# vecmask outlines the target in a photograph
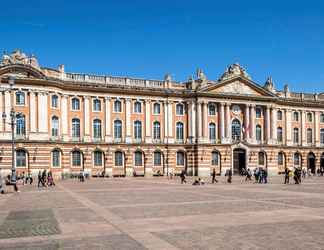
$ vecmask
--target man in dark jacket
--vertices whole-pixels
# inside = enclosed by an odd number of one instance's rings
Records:
[[[216,173],[215,168],[213,168],[212,175],[212,181],[213,185],[216,181],[217,184],[218,181],[216,179]]]

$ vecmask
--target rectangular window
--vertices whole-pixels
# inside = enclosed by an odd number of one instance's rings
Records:
[[[102,157],[103,159],[102,155],[102,152],[100,152],[96,151],[95,153],[94,151],[94,165],[97,166],[102,166]]]

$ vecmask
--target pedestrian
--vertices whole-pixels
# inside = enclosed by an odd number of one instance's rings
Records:
[[[181,184],[186,183],[185,171],[183,169],[180,174],[181,182]]]
[[[259,172],[258,168],[255,168],[254,171],[255,183],[258,183],[259,181]]]
[[[266,184],[267,184],[267,180],[268,174],[267,169],[263,169],[263,183]]]
[[[7,177],[6,184],[7,186],[12,185],[14,187],[14,191],[16,192],[20,192],[18,189],[17,184],[17,180],[14,182],[12,182],[11,175],[8,175]]]
[[[213,185],[216,181],[217,184],[218,181],[216,179],[216,173],[215,168],[213,168],[212,175],[212,181]]]
[[[0,169],[0,193],[3,194],[4,194],[4,185],[1,171]]]
[[[251,181],[252,179],[251,180],[252,174],[252,173],[250,169],[248,168],[246,172],[246,176],[245,181]]]
[[[37,185],[39,189],[40,185],[44,186],[43,179],[42,178],[42,174],[41,170],[39,170],[38,175],[38,184]]]
[[[299,184],[298,170],[296,167],[294,170],[294,178],[293,176],[295,183],[295,184]]]
[[[284,174],[285,174],[284,184],[289,184],[290,175],[289,177],[290,173],[290,171],[286,166],[285,170]]]
[[[48,173],[47,179],[48,181],[48,186],[55,186],[55,185],[52,173],[50,170]]]
[[[228,171],[227,181],[228,183],[232,183],[232,171],[230,168]]]
[[[30,186],[33,182],[33,178],[31,172],[29,172],[27,176],[29,181]],[[27,184],[27,180],[26,178],[26,182]]]

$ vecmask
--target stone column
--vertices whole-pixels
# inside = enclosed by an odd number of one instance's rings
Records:
[[[168,103],[168,125],[169,139],[169,143],[173,143],[174,141],[174,127],[173,122],[174,124],[173,117],[174,114],[173,109],[173,103],[174,102],[170,101]]]
[[[151,101],[149,100],[145,100],[145,142],[148,143],[152,143],[151,126],[152,128],[151,119]]]
[[[42,92],[38,93],[38,132],[43,133],[45,134],[41,136],[43,140],[44,139],[47,139],[48,135],[48,97],[46,93]]]
[[[10,120],[10,112],[12,104],[11,100],[11,96],[10,91],[5,91],[5,105],[4,103],[5,108],[6,120],[5,126],[5,130],[6,132],[10,132],[11,130],[11,126],[8,121]]]
[[[109,97],[105,97],[105,142],[110,143],[112,142],[111,125],[112,127],[111,116],[111,98]]]
[[[195,138],[197,138],[196,123],[197,116],[196,115],[196,102],[193,100],[191,103],[191,110],[192,116],[191,120],[192,134],[192,143],[195,143],[197,139]]]
[[[265,122],[266,128],[266,138],[267,144],[270,144],[271,143],[270,132],[271,131],[270,128],[270,108],[267,104],[266,109],[266,124]]]
[[[2,116],[2,115],[5,110],[4,111],[4,107],[3,103],[4,104],[3,100],[4,92],[2,91],[0,91],[0,116]],[[4,123],[2,118],[1,117],[0,128],[0,132],[3,132],[4,131],[5,123]],[[1,83],[1,78],[0,81]]]
[[[200,101],[198,101],[198,108],[197,106],[198,111],[197,113],[198,125],[197,130],[198,128],[198,141],[199,143],[203,142],[202,133],[202,124],[203,126],[202,121],[202,102]]]
[[[125,117],[126,115],[125,124],[125,128],[126,134],[125,139],[126,143],[131,143],[132,141],[132,135],[131,130],[132,132],[131,115],[131,100],[132,99],[128,98],[126,99],[125,100]]]
[[[250,110],[250,104],[246,104],[245,107],[245,114],[244,119],[245,117],[244,121],[245,125],[245,140],[248,141],[250,140],[250,113],[249,108]]]
[[[64,141],[68,141],[69,140],[68,123],[69,125],[70,121],[68,121],[68,97],[67,95],[63,95],[61,98],[61,125],[62,131],[61,133]]]
[[[220,103],[219,108],[220,106],[220,111],[219,124],[219,128],[221,141],[223,144],[225,137],[225,123],[224,106],[225,104],[224,103]]]
[[[203,138],[204,142],[207,142],[208,140],[208,102],[203,102],[203,108],[202,112],[203,118]]]
[[[319,147],[320,145],[320,136],[319,119],[319,111],[315,111],[314,114],[314,136],[315,140],[314,140],[316,147]]]
[[[251,116],[250,114],[251,122],[250,120],[251,128],[250,126],[251,130],[250,128],[251,134],[251,141],[252,143],[256,143],[256,134],[255,129],[256,131],[255,122],[255,104],[252,104],[251,107]]]
[[[285,111],[286,117],[285,122],[285,126],[286,144],[287,146],[291,146],[292,144],[292,137],[291,120],[291,109],[286,109]]]
[[[164,142],[167,143],[168,143],[168,139],[169,135],[168,130],[168,119],[169,121],[168,112],[168,105],[167,101],[164,101],[163,105],[164,111]]]
[[[92,122],[90,118],[90,97],[88,96],[84,96],[83,99],[84,104],[83,117],[83,124],[84,132],[83,137],[84,135],[84,141],[89,142],[91,140],[90,135],[90,124],[92,124]],[[81,136],[82,138],[82,135]]]
[[[306,114],[304,110],[303,110],[300,112],[301,116],[301,126],[300,130],[301,134],[301,145],[304,146],[306,145],[306,131],[305,120],[305,116]]]
[[[231,126],[230,111],[230,103],[226,103],[225,109],[226,119],[226,137],[228,142],[231,141]]]
[[[277,143],[277,109],[274,107],[272,107],[271,123],[272,139],[272,143],[275,144]]]

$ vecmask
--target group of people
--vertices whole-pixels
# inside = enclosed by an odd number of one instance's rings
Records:
[[[261,167],[258,167],[253,170],[253,174],[255,179],[255,183],[264,183],[264,184],[268,183],[268,174],[267,170]]]
[[[43,187],[55,186],[55,184],[53,176],[51,171],[48,172],[44,169],[42,172],[41,169],[38,173],[38,185],[37,183],[38,188]]]

